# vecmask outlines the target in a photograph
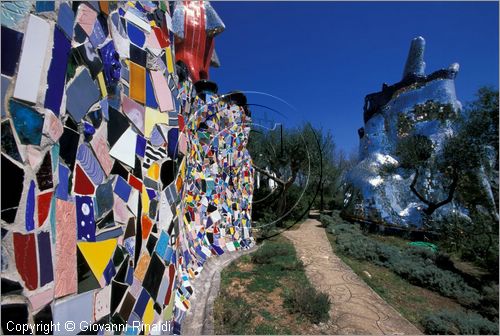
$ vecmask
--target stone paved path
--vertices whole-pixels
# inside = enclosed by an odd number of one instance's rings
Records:
[[[422,334],[416,327],[403,317],[368,286],[345,264],[334,254],[325,232],[318,221],[313,219],[309,219],[302,223],[298,230],[287,231],[283,234],[293,242],[299,258],[304,262],[307,276],[315,288],[329,295],[332,303],[330,315],[337,328],[337,334],[415,334]]]

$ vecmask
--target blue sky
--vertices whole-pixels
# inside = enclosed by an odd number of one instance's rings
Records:
[[[390,84],[400,81],[411,38],[420,35],[426,39],[426,73],[449,66],[453,62],[460,62],[460,71],[456,80],[457,96],[462,103],[472,100],[477,89],[483,85],[492,85],[498,88],[499,59],[498,2],[269,2],[211,2],[226,25],[226,30],[216,38],[216,50],[222,65],[210,73],[211,79],[218,84],[220,93],[236,90],[264,92],[281,98],[296,108],[296,113],[281,101],[257,94],[247,94],[250,103],[262,104],[280,111],[285,117],[278,120],[290,126],[306,119],[316,126],[331,130],[338,146],[348,152],[358,149],[357,129],[362,126],[363,101],[366,94],[379,91],[383,82]],[[253,107],[255,118],[265,118],[265,108]],[[270,111],[266,118],[274,119]]]

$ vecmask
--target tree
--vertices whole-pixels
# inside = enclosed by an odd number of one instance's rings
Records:
[[[401,162],[401,166],[405,168],[414,169],[415,173],[412,181],[410,185],[410,189],[417,197],[421,201],[427,206],[423,211],[427,216],[431,216],[437,209],[451,202],[456,190],[458,182],[458,170],[453,166],[445,168],[444,175],[450,178],[451,182],[447,189],[447,196],[445,199],[438,201],[432,200],[431,198],[427,197],[416,189],[416,184],[419,178],[421,170],[427,166],[428,162],[431,157],[434,150],[432,141],[428,137],[421,135],[411,135],[401,140],[398,144],[397,150],[396,150]]]

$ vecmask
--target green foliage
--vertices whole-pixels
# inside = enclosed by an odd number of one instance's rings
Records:
[[[307,318],[313,323],[317,323],[327,321],[329,317],[329,313],[331,302],[327,294],[318,291],[310,285],[306,286],[297,286],[284,292],[284,307],[293,313],[297,313],[301,314]]]
[[[222,291],[219,297],[214,310],[214,317],[215,321],[220,321],[222,325],[223,334],[237,334],[235,335],[247,334],[253,315],[252,310],[248,308],[249,304],[245,299],[240,296],[232,296],[226,291]]]
[[[386,267],[411,283],[415,285],[433,290],[445,296],[456,299],[462,304],[468,306],[475,306],[479,304],[481,296],[477,289],[470,287],[461,276],[453,271],[452,264],[448,256],[442,253],[438,253],[426,248],[409,246],[405,248],[398,247],[381,242],[364,235],[356,225],[344,223],[328,225],[327,230],[335,233],[336,251],[354,258],[371,262],[376,265]]]
[[[436,334],[441,335],[445,334],[478,335],[498,335],[498,324],[490,321],[475,313],[468,313],[461,311],[450,311],[444,310],[435,314],[431,314],[424,317],[421,323],[424,328],[426,334]]]
[[[416,168],[423,165],[431,156],[433,151],[433,144],[431,140],[427,137],[422,135],[413,135],[404,138],[399,141],[396,150],[396,152],[400,160],[401,166],[405,168]]]

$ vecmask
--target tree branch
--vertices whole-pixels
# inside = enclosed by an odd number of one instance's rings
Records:
[[[418,179],[419,173],[419,169],[417,168],[412,182],[410,186],[411,191],[418,197],[418,199],[427,205],[428,205],[432,204],[416,190],[415,186]]]

